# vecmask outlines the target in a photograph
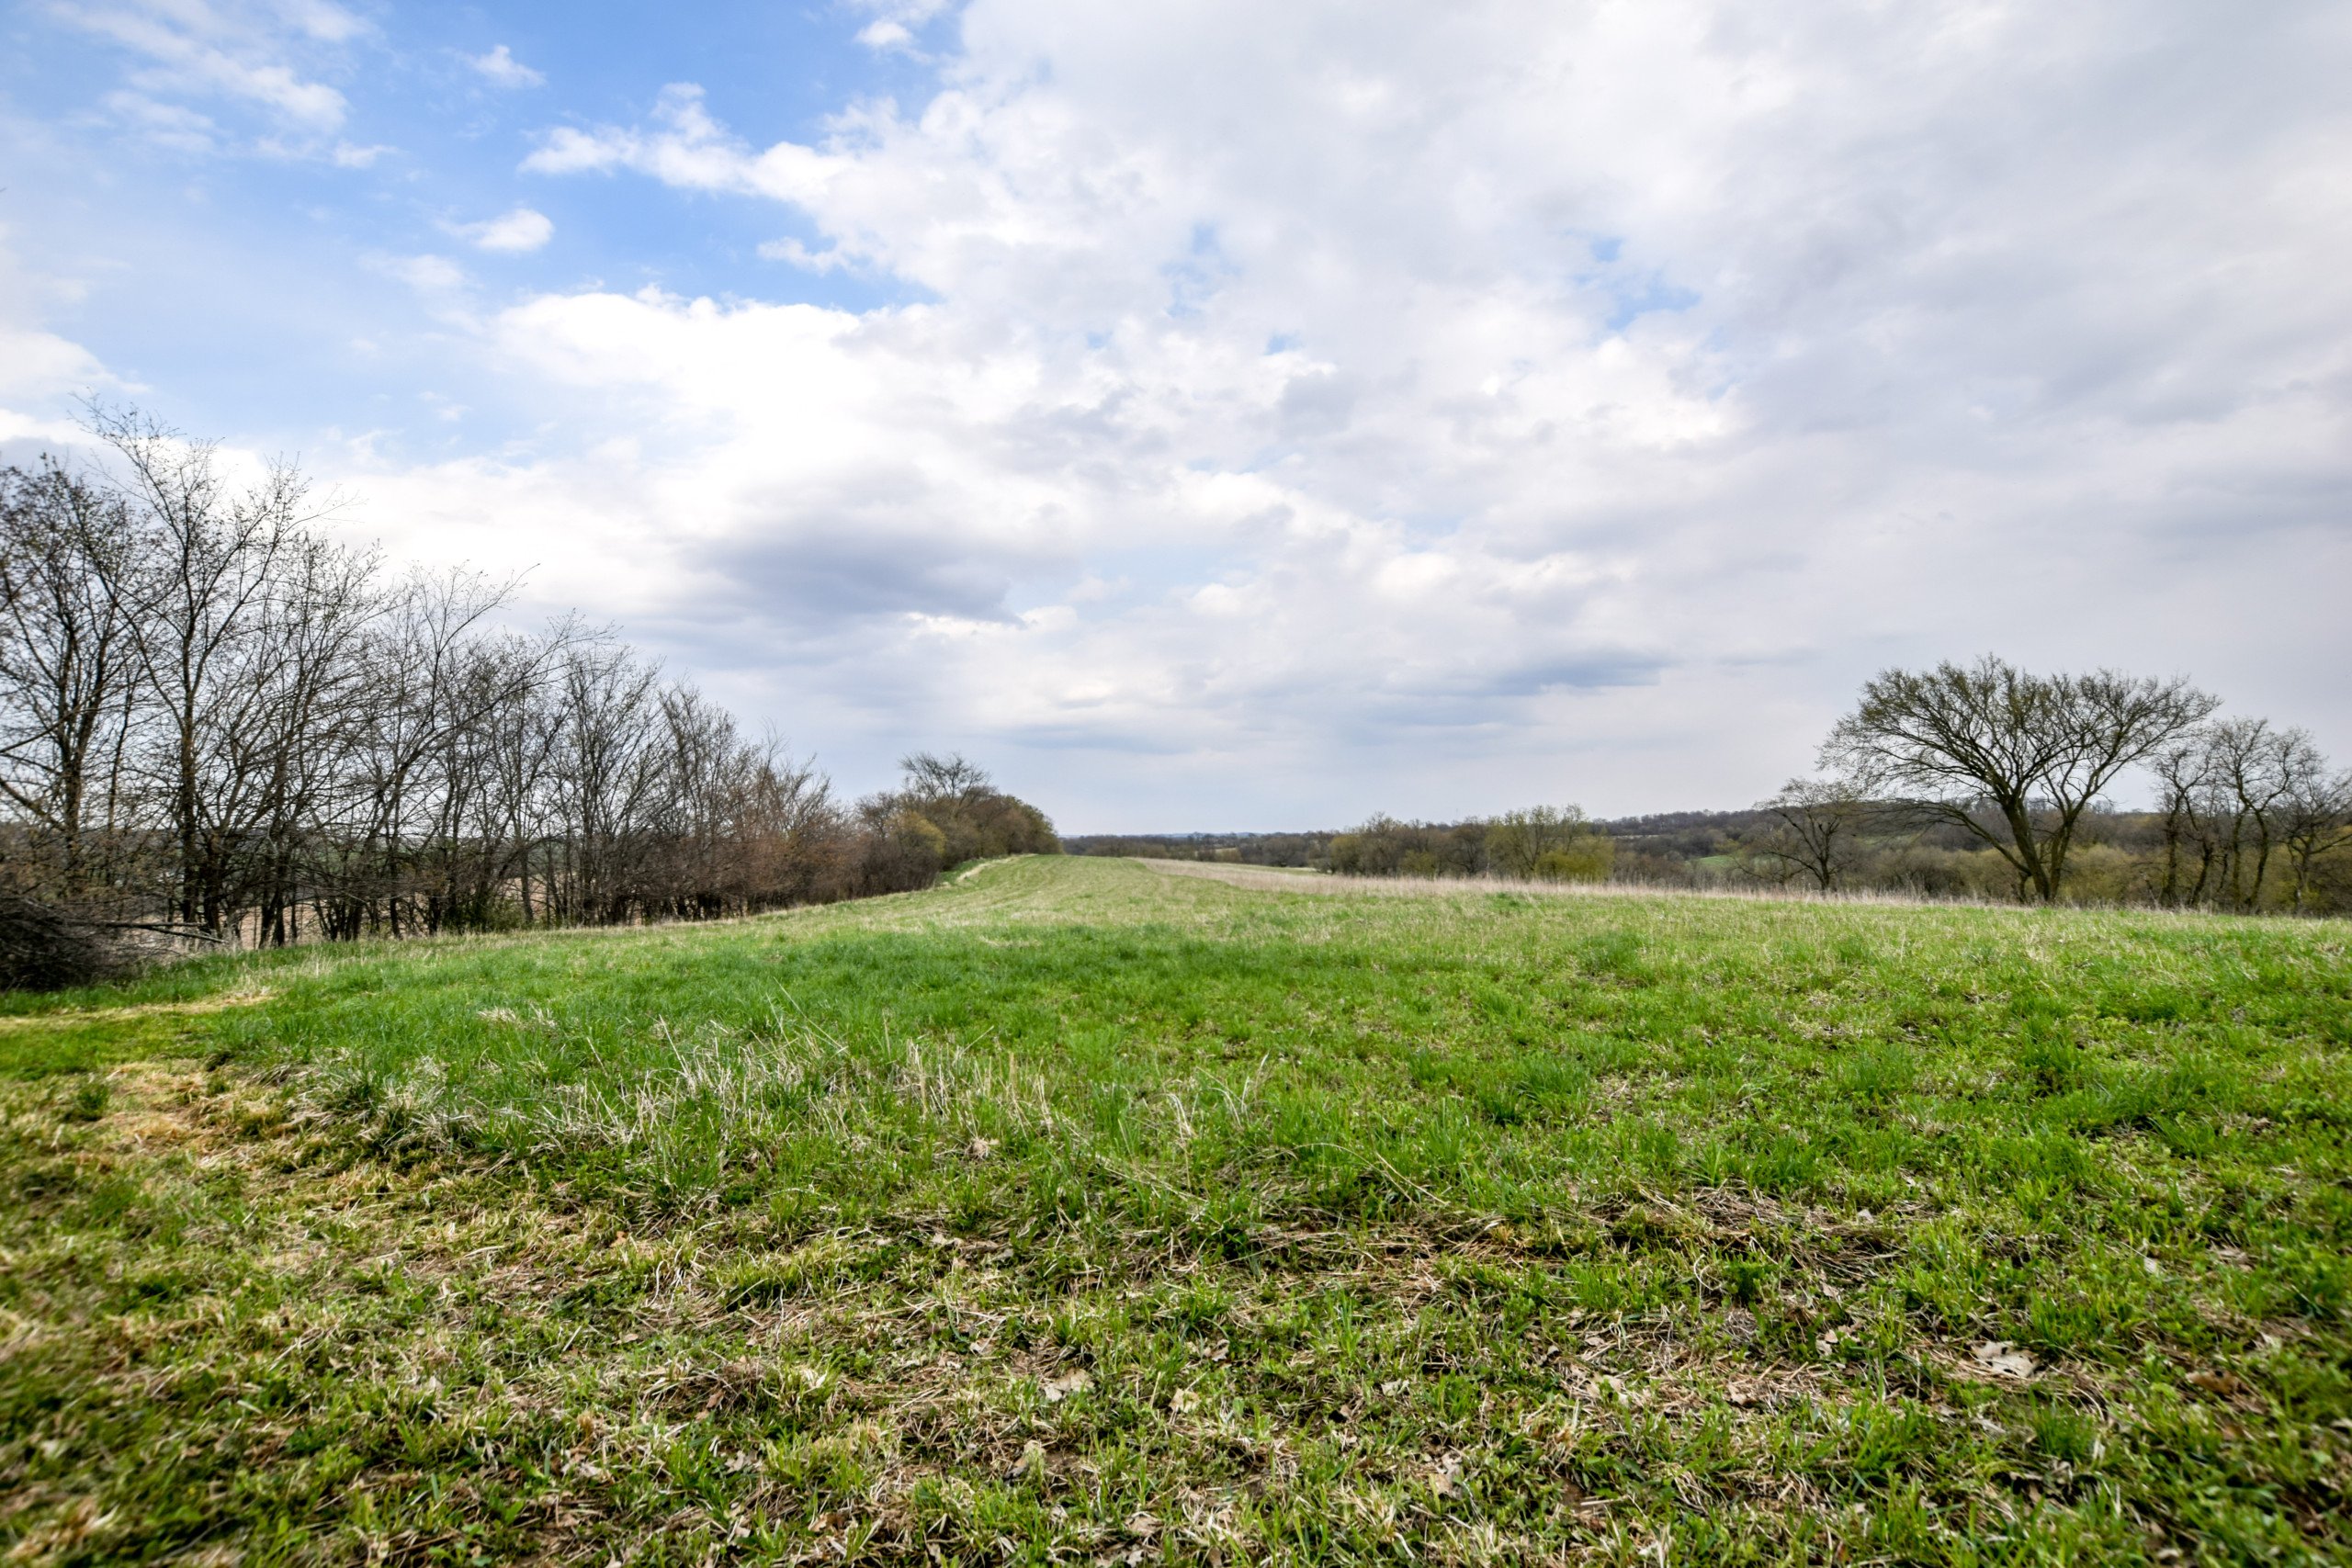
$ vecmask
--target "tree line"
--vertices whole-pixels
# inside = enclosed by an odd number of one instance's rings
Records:
[[[1821,746],[1817,775],[1795,779],[1751,808],[1589,821],[1572,806],[1449,823],[1408,822],[1381,815],[1349,831],[1071,840],[1072,850],[1294,865],[1353,875],[1505,876],[1702,886],[1775,886],[2049,902],[2140,904],[2251,913],[2352,912],[2352,773],[2333,767],[2307,732],[2258,717],[2220,717],[2218,699],[2189,682],[2116,672],[2040,675],[1990,658],[1874,676]],[[2113,799],[2128,782],[2145,791],[2145,805],[2125,809]]]
[[[962,859],[1057,848],[1048,821],[959,758],[909,757],[900,788],[853,803],[838,798],[826,776],[605,630],[571,616],[528,633],[498,623],[514,588],[467,571],[396,573],[378,553],[336,543],[322,528],[331,509],[289,463],[236,483],[218,452],[132,412],[96,411],[90,426],[107,461],[0,468],[0,968],[17,984],[103,964],[145,940],[262,944],[526,926],[699,919],[920,887]]]
[[[1614,842],[1594,826],[1577,807],[1538,806],[1449,825],[1407,822],[1383,815],[1332,839],[1327,852],[1327,868],[1340,874],[1495,876],[1553,881],[1598,882],[1609,878],[1614,860]]]
[[[1586,882],[1609,880],[1619,851],[1604,824],[1593,822],[1577,807],[1542,805],[1452,823],[1404,820],[1383,813],[1349,830],[1303,833],[1082,836],[1065,841],[1069,852],[1303,867],[1351,876],[1481,876]]]

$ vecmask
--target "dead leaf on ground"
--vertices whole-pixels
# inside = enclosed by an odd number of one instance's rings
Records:
[[[2006,1341],[1985,1341],[1975,1346],[1972,1353],[1973,1360],[1980,1369],[1997,1376],[2022,1379],[2030,1378],[2036,1371],[2036,1362],[2030,1354]]]

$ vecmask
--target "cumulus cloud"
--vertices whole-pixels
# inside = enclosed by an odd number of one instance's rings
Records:
[[[80,291],[72,281],[39,276],[26,269],[16,258],[6,228],[0,228],[0,400],[17,404],[34,404],[108,386],[111,380],[96,356],[84,347],[47,329],[42,318],[46,309],[70,302]],[[41,423],[0,410],[0,435],[32,434],[48,427]]]
[[[912,45],[914,34],[904,23],[890,18],[881,18],[870,23],[857,33],[858,41],[878,51],[907,48]]]
[[[362,17],[326,0],[280,0],[273,5],[237,2],[191,6],[172,0],[119,0],[96,3],[59,0],[51,15],[118,46],[141,63],[130,72],[127,87],[109,100],[116,110],[164,140],[191,151],[212,149],[209,122],[201,141],[167,124],[173,115],[187,113],[175,100],[188,97],[224,100],[257,110],[281,130],[312,138],[328,138],[344,126],[349,107],[343,93],[317,77],[314,62],[370,30]]]
[[[972,745],[1081,827],[1327,823],[1374,808],[1447,813],[1571,797],[1601,810],[1739,802],[1803,767],[1832,713],[1879,664],[2001,649],[2033,664],[2186,669],[2352,751],[2339,584],[2352,575],[2352,108],[2337,87],[2352,50],[2343,8],[2290,0],[2253,19],[2178,0],[2094,0],[2059,14],[1956,0],[1871,9],[1684,0],[1592,8],[1491,0],[1448,7],[1091,6],[1066,0],[865,6],[868,44],[946,50],[918,99],[852,102],[807,141],[755,143],[691,84],[671,85],[643,118],[547,130],[523,165],[538,178],[645,179],[771,212],[793,232],[761,254],[879,284],[892,302],[860,310],[588,287],[438,320],[480,372],[526,398],[563,436],[438,465],[349,464],[395,548],[538,570],[532,592],[621,619],[741,702],[854,760],[934,739]],[[454,263],[427,255],[383,265],[445,302],[465,286]]]
[[[514,59],[508,45],[502,42],[485,54],[463,57],[472,69],[493,85],[510,89],[537,87],[545,85],[546,78],[543,73]]]
[[[554,175],[633,170],[681,187],[793,199],[795,192],[779,172],[726,131],[707,112],[703,89],[691,84],[673,84],[662,89],[650,129],[560,127],[548,131],[521,166],[524,172]],[[774,150],[777,163],[805,168],[817,164],[815,154],[788,143]]]
[[[2340,11],[2289,5],[2254,27],[2194,6],[2092,5],[2058,18],[1957,1],[1868,12],[1800,6],[1764,19],[1713,0],[1584,10],[1515,2],[1363,14],[1227,4],[1110,12],[1056,0],[974,0],[938,92],[919,107],[849,105],[814,142],[752,146],[680,84],[642,124],[553,130],[525,165],[546,175],[621,172],[796,209],[825,248],[777,241],[764,254],[899,277],[934,303],[814,319],[647,296],[548,296],[500,321],[506,353],[666,424],[698,529],[676,555],[683,593],[718,589],[742,663],[781,645],[853,649],[864,670],[906,669],[891,693],[1001,739],[1262,758],[1267,773],[1352,755],[1423,781],[1351,795],[1460,810],[1499,768],[1521,795],[1585,777],[1603,803],[1739,799],[1802,766],[1830,708],[1878,662],[2002,649],[2041,662],[2120,661],[2255,684],[2352,742],[2352,711],[2305,669],[2312,649],[2348,649],[2307,565],[2352,566],[2352,276],[2339,264],[2352,233],[2352,109],[2329,85],[2352,53]],[[2269,584],[2261,616],[2150,617],[2186,581]]]
[[[501,253],[528,253],[544,247],[553,236],[554,223],[542,213],[528,208],[518,208],[496,218],[476,223],[452,225],[449,230],[481,250]]]
[[[858,33],[859,39],[874,47],[891,47],[910,40],[916,32],[950,9],[950,0],[854,0],[857,8],[872,14],[876,18]]]

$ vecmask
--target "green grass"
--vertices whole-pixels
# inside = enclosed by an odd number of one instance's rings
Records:
[[[505,938],[209,961],[140,987],[0,1009],[0,1167],[17,1199],[0,1213],[0,1547],[35,1561],[1090,1562],[2127,1562],[2351,1561],[2352,926],[2150,915],[1623,897],[1353,897],[1239,888],[1116,861],[997,863],[935,892],[717,927]]]

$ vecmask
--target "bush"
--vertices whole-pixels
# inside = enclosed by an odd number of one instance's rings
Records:
[[[131,967],[128,953],[107,929],[40,901],[19,894],[0,894],[0,989],[51,990],[89,984],[123,974]]]
[[[967,862],[1025,853],[1061,853],[1063,846],[1049,819],[1036,807],[994,788],[985,773],[958,756],[941,758],[919,752],[902,761],[906,781],[900,790],[868,797],[859,808],[868,833],[861,880],[866,892],[889,892],[930,886],[940,872]]]
[[[1598,834],[1585,834],[1558,848],[1548,850],[1537,858],[1532,872],[1538,880],[1566,882],[1600,882],[1609,879],[1615,858],[1613,840]]]

